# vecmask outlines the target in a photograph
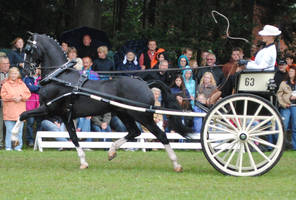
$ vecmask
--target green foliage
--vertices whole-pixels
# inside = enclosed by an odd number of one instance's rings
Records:
[[[176,153],[184,169],[184,173],[175,173],[169,160],[166,152],[162,151],[144,153],[140,151],[136,152],[130,152],[118,151],[118,157],[110,162],[107,159],[107,152],[103,151],[86,152],[87,160],[90,164],[90,168],[86,170],[79,170],[79,163],[76,151],[69,151],[59,152],[55,150],[48,150],[42,153],[29,150],[22,152],[12,152],[0,151],[1,162],[0,163],[0,199],[4,200],[9,199],[19,200],[28,199],[32,200],[55,199],[71,200],[82,199],[143,199],[147,200],[154,199],[180,199],[184,200],[189,199],[209,199],[213,200],[218,199],[247,199],[245,200],[254,199],[266,200],[275,199],[295,199],[296,194],[295,189],[295,185],[296,171],[295,167],[296,157],[295,152],[285,152],[282,158],[275,168],[263,176],[257,177],[237,177],[225,176],[217,172],[207,161],[201,152],[191,151],[177,151]]]
[[[114,49],[121,46],[126,40],[146,38],[147,39],[152,38],[158,41],[159,46],[168,50],[173,60],[179,56],[183,47],[192,47],[195,51],[195,56],[199,57],[201,50],[206,50],[210,49],[217,54],[218,60],[222,63],[226,62],[229,58],[232,47],[241,47],[245,50],[245,54],[248,58],[251,45],[239,40],[233,40],[227,39],[225,33],[227,25],[225,19],[216,15],[218,22],[216,25],[211,15],[211,11],[216,10],[228,17],[230,22],[230,35],[236,37],[243,37],[251,41],[252,39],[253,17],[253,9],[255,1],[251,0],[226,0],[218,1],[210,0],[206,1],[202,0],[190,0],[186,1],[172,0],[103,0],[98,2],[99,6],[98,10],[101,16],[101,29],[107,32],[113,45]],[[78,25],[77,20],[82,12],[88,12],[77,7],[77,1],[73,0],[43,0],[45,1],[31,0],[22,1],[16,0],[2,1],[0,9],[1,16],[0,37],[0,47],[9,47],[10,42],[17,36],[26,37],[25,32],[29,31],[49,34],[57,38],[65,30],[73,28]],[[259,0],[255,2],[260,6],[262,6],[268,11],[260,17],[263,24],[278,24],[283,31],[285,40],[294,45],[294,33],[296,23],[295,6],[296,0]],[[149,7],[145,7],[145,2],[150,2]],[[86,3],[93,0],[87,0]]]

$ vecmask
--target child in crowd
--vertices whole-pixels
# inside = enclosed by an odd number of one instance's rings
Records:
[[[195,95],[195,90],[196,84],[194,79],[193,81],[193,74],[191,69],[188,69],[183,71],[183,75],[185,86],[188,91],[189,92],[191,101],[190,102],[193,108],[194,105]],[[190,68],[188,65],[186,68]]]

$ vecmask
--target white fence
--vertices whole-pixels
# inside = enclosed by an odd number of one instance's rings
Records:
[[[42,131],[38,131],[36,137],[34,148],[34,151],[38,149],[42,152],[44,148],[76,148],[71,141],[56,141],[55,138],[69,138],[68,132],[60,132]],[[133,142],[128,142],[122,145],[121,148],[135,148],[142,149],[144,152],[146,148],[152,148],[163,149],[164,147],[162,143],[158,142],[151,141],[151,139],[156,139],[156,137],[150,133],[142,133],[140,136],[136,137],[137,141]],[[194,141],[189,141],[185,143],[178,142],[179,139],[184,139],[182,136],[176,133],[168,133],[166,134],[170,142],[172,149],[201,149],[201,145],[199,141],[200,137],[200,133],[193,136]],[[78,138],[83,139],[91,138],[96,139],[102,139],[106,138],[117,139],[124,137],[128,132],[77,132]],[[79,143],[82,148],[92,148],[102,149],[111,147],[112,142],[97,141],[87,142],[81,141]],[[175,139],[177,141],[171,141]]]

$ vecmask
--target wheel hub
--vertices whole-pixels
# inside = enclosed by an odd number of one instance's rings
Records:
[[[247,134],[243,133],[242,132],[239,136],[240,140],[245,141],[247,138],[248,137]]]

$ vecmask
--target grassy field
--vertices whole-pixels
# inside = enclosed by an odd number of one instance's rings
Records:
[[[75,151],[66,151],[60,152],[53,150],[42,152],[35,152],[30,149],[22,152],[12,152],[0,151],[0,199],[10,200],[19,199],[72,199],[133,199],[143,199],[147,200],[154,199],[164,199],[168,200],[175,199],[258,199],[296,199],[296,152],[285,152],[280,162],[268,173],[259,177],[236,177],[224,176],[213,169],[204,157],[202,152],[190,151],[178,151],[177,154],[184,169],[184,173],[175,173],[168,158],[166,153],[162,151],[144,153],[140,151],[136,152],[129,152],[119,151],[117,158],[112,161],[107,161],[107,152],[103,151],[86,152],[90,168],[86,170],[79,170],[79,165],[78,158]]]

